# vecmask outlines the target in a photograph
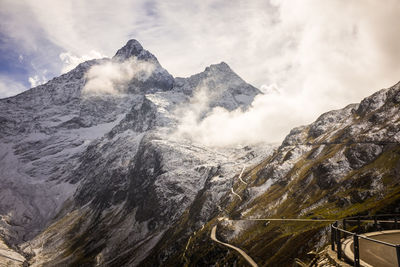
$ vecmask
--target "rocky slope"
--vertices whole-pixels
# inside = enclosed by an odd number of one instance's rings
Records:
[[[208,241],[210,228],[222,217],[229,218],[220,222],[220,237],[226,241],[242,248],[261,266],[291,266],[297,257],[307,261],[307,252],[313,250],[321,250],[328,241],[328,223],[290,223],[257,221],[251,220],[258,218],[314,218],[339,219],[350,215],[400,212],[400,87],[399,83],[389,89],[382,90],[365,99],[359,104],[352,104],[340,110],[331,111],[322,115],[312,124],[293,129],[275,152],[261,163],[244,171],[244,179],[248,184],[237,181],[233,186],[234,190],[241,198],[229,193],[222,200],[224,210],[220,212],[200,231],[192,238],[185,255],[186,261],[193,265],[207,265],[216,260],[220,264],[245,264],[239,256],[220,248],[211,247]],[[182,262],[181,256],[167,257],[167,265],[173,265]],[[159,262],[160,249],[148,260],[152,263]]]

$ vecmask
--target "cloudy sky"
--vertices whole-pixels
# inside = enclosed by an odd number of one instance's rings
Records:
[[[400,80],[400,19],[400,1],[396,0],[249,0],[208,0],[196,1],[174,0],[165,1],[111,0],[0,0],[0,97],[10,96],[46,81],[72,68],[78,63],[91,58],[110,57],[131,38],[135,38],[147,49],[157,56],[162,65],[174,76],[186,76],[203,71],[206,66],[223,61],[248,82],[265,91],[280,91],[271,105],[281,106],[295,124],[309,122],[322,112],[358,101],[381,88],[389,87]]]

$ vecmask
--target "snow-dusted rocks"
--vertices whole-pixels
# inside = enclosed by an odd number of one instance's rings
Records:
[[[138,79],[133,79],[129,82],[128,89],[131,92],[138,89],[141,93],[148,93],[151,91],[165,91],[170,90],[173,86],[174,82],[174,78],[162,67],[155,56],[151,53],[143,48],[141,44],[136,40],[133,39],[128,41],[126,45],[117,51],[112,60],[116,62],[123,62],[129,60],[133,58],[139,62],[134,62],[132,67],[134,68],[137,63],[141,64],[143,68],[139,71],[144,73],[148,72],[145,79],[142,80]]]
[[[127,44],[117,51],[113,58],[113,60],[122,61],[124,61],[132,57],[135,57],[139,59],[139,60],[148,61],[158,62],[157,58],[152,54],[148,51],[144,49],[140,43],[136,40],[135,39],[131,39],[126,43]]]
[[[261,93],[258,89],[245,82],[235,73],[234,73],[225,62],[224,62],[207,67],[204,72],[190,76],[189,78],[176,78],[176,82],[173,90],[179,92],[189,95],[193,95],[195,88],[196,92],[204,90],[209,95],[210,107],[221,106],[228,110],[233,110],[239,107],[246,108],[251,104],[255,96]]]
[[[271,146],[216,148],[197,143],[175,133],[183,115],[201,103],[195,120],[199,121],[215,108],[231,110],[247,109],[260,91],[245,82],[224,63],[209,66],[201,73],[185,78],[173,78],[160,64],[155,56],[145,49],[135,40],[131,40],[110,59],[93,60],[81,64],[72,71],[17,96],[0,100],[0,237],[21,247],[32,265],[110,266],[163,265],[183,265],[185,260],[182,256],[183,248],[187,252],[188,238],[218,217],[225,216],[254,218],[292,211],[291,215],[308,215],[318,208],[333,202],[345,207],[374,195],[383,195],[389,175],[395,175],[399,170],[394,165],[396,146],[400,140],[399,85],[377,93],[357,104],[323,114],[312,124],[293,129],[279,148]],[[124,74],[108,76],[107,68],[120,71]],[[235,232],[235,238],[240,236],[248,224],[243,224],[240,231]],[[198,250],[208,254],[208,245],[199,246]],[[371,165],[380,160],[385,161],[388,165]],[[243,177],[238,177],[244,166]],[[362,189],[351,191],[353,186]]]
[[[379,194],[391,188],[398,178],[398,148],[400,139],[399,108],[397,98],[400,88],[399,83],[388,89],[384,89],[362,100],[360,104],[351,104],[342,109],[328,112],[323,114],[314,122],[309,125],[295,128],[289,133],[277,151],[261,165],[252,186],[247,188],[248,200],[243,206],[252,208],[243,210],[241,214],[248,214],[252,211],[254,216],[266,216],[261,211],[258,215],[256,210],[262,211],[266,207],[258,207],[256,198],[272,194],[268,190],[272,188],[281,188],[283,192],[292,191],[292,200],[288,203],[282,203],[280,197],[268,203],[272,214],[283,205],[293,205],[292,215],[304,215],[321,206],[325,203],[337,202],[340,208],[351,207],[352,204],[359,203],[374,195]],[[315,193],[314,206],[305,207],[302,203],[308,203],[312,197]],[[387,188],[383,185],[382,177],[386,177]],[[351,196],[345,197],[347,190],[351,191]],[[303,199],[297,197],[307,191]],[[326,192],[317,197],[320,191]],[[296,190],[303,193],[293,192]],[[306,208],[307,212],[301,210]]]

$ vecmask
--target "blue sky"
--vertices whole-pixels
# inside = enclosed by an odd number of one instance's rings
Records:
[[[12,47],[8,46],[10,42],[5,35],[0,35],[0,63],[1,61],[0,70],[1,75],[8,75],[11,79],[22,81],[25,86],[29,85],[27,78],[29,74],[29,69],[26,65],[22,56]]]
[[[31,87],[42,83],[69,70],[81,62],[93,58],[110,57],[131,38],[135,38],[147,49],[157,56],[162,65],[174,76],[187,76],[203,71],[206,66],[224,61],[246,81],[266,91],[272,88],[279,91],[283,99],[291,99],[290,106],[296,103],[298,109],[307,106],[301,117],[292,119],[298,124],[308,122],[324,111],[341,107],[352,102],[357,102],[379,89],[388,87],[400,80],[400,19],[400,2],[396,0],[379,1],[315,0],[209,0],[195,1],[173,0],[165,1],[119,0],[17,0],[0,0],[0,98],[14,95]],[[276,109],[289,108],[277,100],[275,104]]]
[[[40,51],[34,50],[33,51],[25,50],[19,44],[19,43],[0,34],[0,76],[7,76],[11,79],[22,84],[29,89],[32,84],[28,81],[30,77],[39,76],[41,82],[60,74],[60,70],[62,66],[62,62],[58,59],[58,55],[63,51],[50,43],[42,43]]]

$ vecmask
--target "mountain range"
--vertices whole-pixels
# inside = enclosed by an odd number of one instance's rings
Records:
[[[400,104],[400,83],[388,89],[381,90],[357,104],[323,114],[312,124],[293,129],[280,145],[268,144],[216,147],[203,144],[177,130],[188,113],[199,123],[212,109],[248,110],[256,96],[263,93],[242,79],[224,62],[209,66],[202,72],[186,78],[173,77],[160,64],[155,56],[143,48],[137,40],[131,40],[112,57],[84,62],[69,72],[16,96],[0,100],[0,237],[9,254],[7,261],[13,265],[52,266],[198,266],[246,264],[240,256],[214,243],[209,237],[212,226],[219,224],[218,236],[223,239],[244,249],[259,265],[288,266],[297,258],[305,258],[308,251],[321,249],[327,242],[327,223],[301,225],[272,223],[268,226],[252,219],[273,217],[340,218],[349,215],[399,210]]]

